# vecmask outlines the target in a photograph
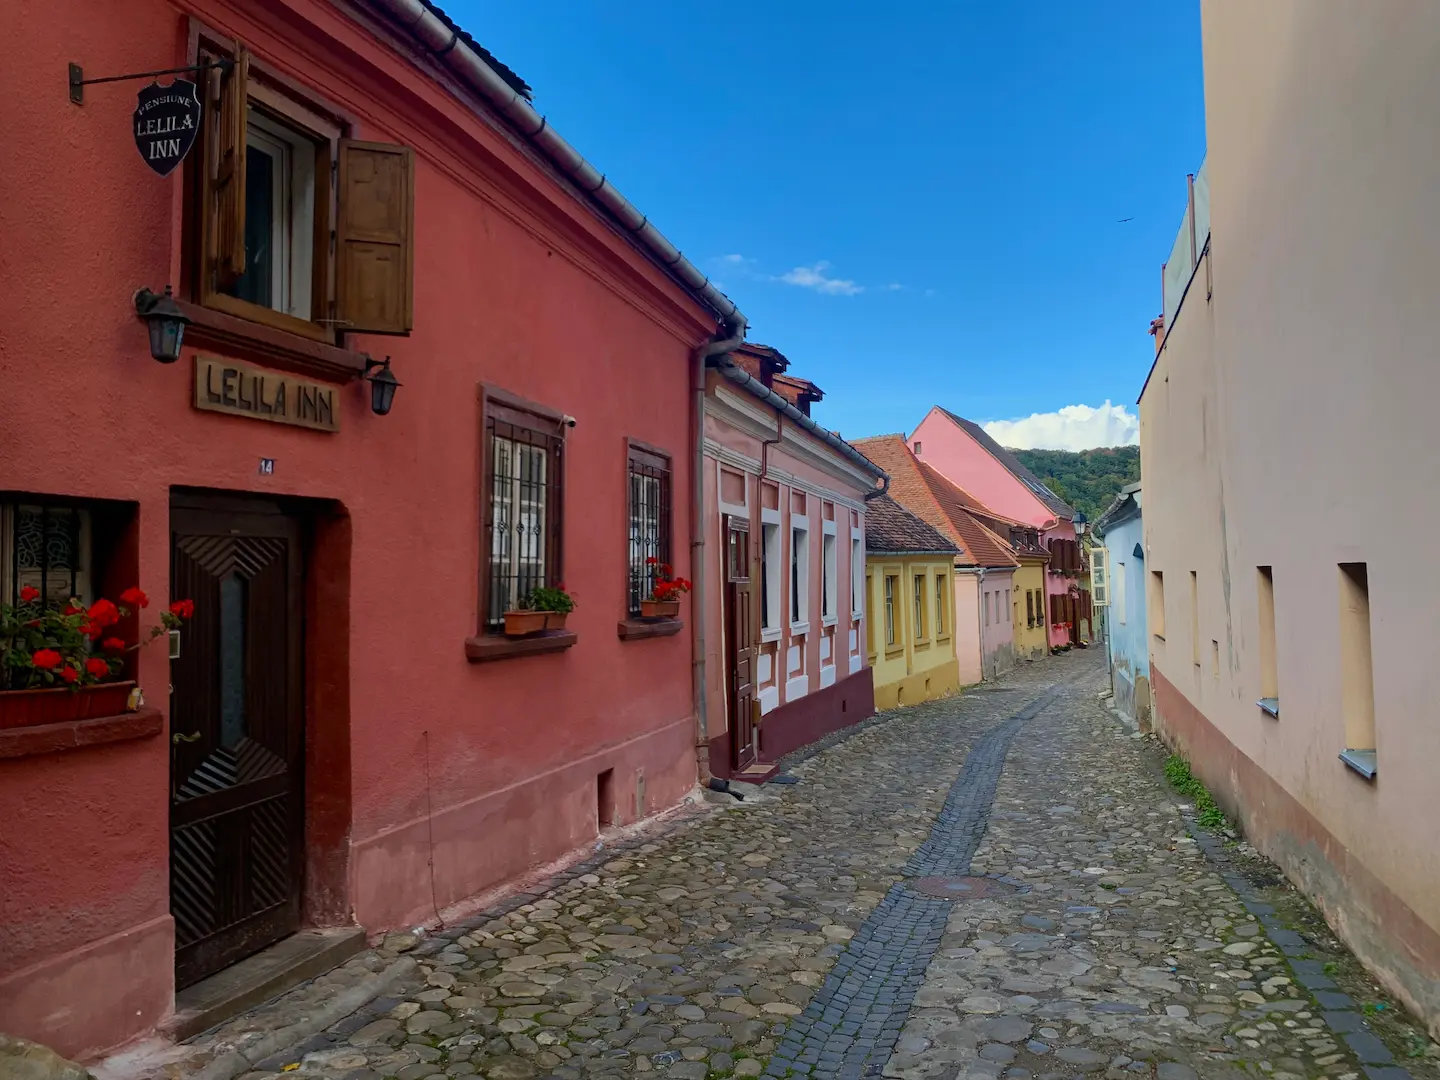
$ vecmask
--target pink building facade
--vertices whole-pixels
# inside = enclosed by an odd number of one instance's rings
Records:
[[[1053,555],[1045,574],[1048,641],[1053,648],[1072,642],[1072,629],[1060,614],[1072,606],[1066,603],[1080,564],[1074,524],[1074,511],[1010,453],[998,444],[977,424],[935,405],[907,440],[916,457],[999,515],[1039,528],[1042,543]]]
[[[773,383],[784,358],[763,347],[743,346],[706,373],[704,421],[704,559],[706,623],[704,627],[705,715],[711,774],[723,778],[762,779],[772,774],[779,757],[828,733],[868,717],[874,710],[873,683],[865,646],[865,562],[864,529],[866,497],[879,491],[886,474],[852,447],[817,425]]]

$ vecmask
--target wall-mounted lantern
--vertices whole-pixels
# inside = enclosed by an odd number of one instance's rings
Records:
[[[190,321],[174,300],[171,287],[167,285],[163,295],[157,294],[144,287],[135,294],[134,301],[137,312],[148,324],[151,356],[160,363],[174,363],[179,359],[183,342],[184,328]]]
[[[391,358],[387,356],[385,361],[367,360],[365,378],[371,383],[371,409],[377,416],[385,416],[390,412],[393,402],[396,389],[401,385],[391,371]],[[371,374],[371,368],[379,369]]]

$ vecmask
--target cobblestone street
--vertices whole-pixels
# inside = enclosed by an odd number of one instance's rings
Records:
[[[163,1068],[170,1077],[404,1080],[477,1074],[496,1080],[578,1080],[649,1072],[682,1080],[728,1077],[1057,1078],[1090,1075],[1187,1080],[1199,1076],[1398,1080],[1406,1076],[1305,952],[1303,939],[1284,928],[1197,841],[1149,746],[1123,729],[1097,698],[1106,681],[1103,656],[1094,651],[1050,659],[954,698],[882,716],[789,766],[795,785],[771,784],[757,797],[676,820],[656,835],[610,847],[539,892],[427,937],[398,933],[333,973],[197,1040],[197,1053]],[[288,1030],[384,975],[387,990],[296,1046],[270,1046]]]

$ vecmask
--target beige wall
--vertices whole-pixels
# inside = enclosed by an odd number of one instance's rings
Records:
[[[1436,579],[1421,569],[1440,522],[1432,481],[1440,371],[1435,354],[1436,251],[1440,249],[1440,143],[1435,133],[1440,116],[1440,5],[1431,0],[1203,2],[1212,258],[1201,263],[1140,401],[1147,571],[1164,573],[1164,612],[1151,589],[1149,620],[1159,728],[1190,753],[1207,784],[1241,816],[1251,837],[1314,897],[1361,956],[1440,1033],[1440,848],[1433,842],[1435,773],[1440,761],[1440,665],[1436,665]],[[1369,782],[1344,764],[1340,563],[1368,564],[1378,776]],[[1278,720],[1261,711],[1259,566],[1273,566]]]

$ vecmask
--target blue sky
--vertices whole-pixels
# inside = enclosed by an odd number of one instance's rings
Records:
[[[1186,173],[1198,169],[1205,151],[1197,0],[1052,0],[875,4],[846,0],[696,4],[634,0],[624,4],[500,4],[480,0],[441,0],[447,11],[534,87],[535,106],[687,254],[721,282],[751,320],[751,339],[776,346],[827,393],[815,416],[848,437],[912,429],[935,402],[978,421],[1007,421],[1110,401],[1131,411],[1154,351],[1146,327],[1161,306],[1160,272],[1184,213]],[[1005,430],[1011,443],[1097,439],[1104,417],[1074,411]]]

